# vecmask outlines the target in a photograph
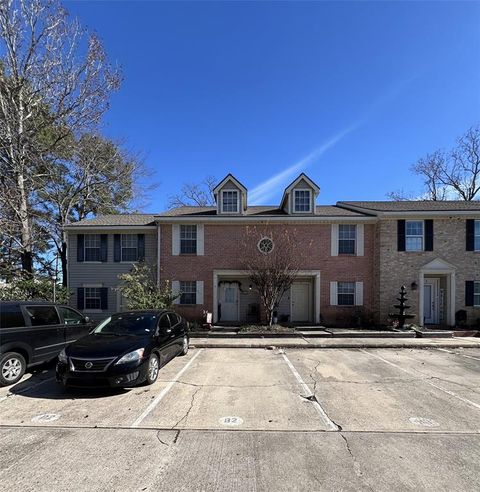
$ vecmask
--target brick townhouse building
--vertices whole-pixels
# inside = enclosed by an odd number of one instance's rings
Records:
[[[315,205],[320,189],[308,176],[303,173],[284,190],[281,202],[278,206],[248,206],[248,189],[230,174],[214,189],[216,207],[182,207],[158,214],[106,215],[68,225],[68,284],[73,293],[72,304],[97,319],[125,309],[125,301],[118,290],[118,275],[129,271],[135,261],[144,260],[153,270],[158,282],[169,280],[175,292],[181,292],[177,307],[178,311],[190,320],[200,319],[204,310],[212,312],[214,323],[256,323],[261,313],[259,296],[252,287],[244,261],[247,254],[268,254],[276,247],[281,248],[284,234],[294,239],[301,263],[296,279],[277,307],[278,321],[305,324],[350,325],[359,321],[386,324],[401,285],[406,285],[415,323],[453,326],[459,315],[465,314],[467,323],[475,324],[480,317],[480,203],[457,201],[360,202],[342,201],[334,205]]]

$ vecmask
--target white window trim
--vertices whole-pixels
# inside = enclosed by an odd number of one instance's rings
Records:
[[[129,264],[138,263],[138,236],[137,234],[127,233],[123,234],[123,232],[120,236],[120,259],[121,259],[120,263]],[[135,247],[137,260],[123,260],[123,249],[134,249],[132,248],[124,248],[122,242],[123,244],[123,236],[135,236],[136,241],[136,245]]]
[[[474,281],[474,286],[473,303],[473,307],[480,307],[480,302],[479,304],[475,304],[475,297],[479,295],[480,294],[475,294],[475,287],[476,285],[480,285],[480,281]]]
[[[294,214],[297,214],[312,213],[312,190],[309,188],[296,188],[294,189],[293,190],[293,197],[292,210]],[[295,195],[297,191],[307,191],[309,194],[309,207],[308,211],[297,211],[296,208],[296,204]]]
[[[95,233],[88,233],[84,235],[83,245],[84,255],[84,259],[83,263],[95,264],[99,264],[104,263],[100,260],[86,260],[86,251],[87,247],[86,244],[86,240],[85,240],[87,236],[99,236],[100,240],[100,243],[98,249],[101,257],[102,240],[101,242],[101,234]],[[90,249],[94,249],[92,248],[87,248]]]
[[[477,224],[480,224],[480,220],[474,220],[474,231],[473,238],[474,242],[473,246],[474,252],[480,252],[480,248],[478,249],[475,248],[476,243],[476,239],[479,238],[480,240],[480,234],[477,234],[475,233]]]
[[[198,256],[199,244],[199,226],[196,224],[180,224],[179,227],[179,255],[192,256]],[[196,252],[194,253],[182,253],[181,250],[181,243],[182,239],[181,234],[182,226],[194,226],[196,229],[196,239],[195,237],[196,245]]]
[[[405,251],[414,253],[417,252],[421,252],[425,251],[425,221],[423,220],[406,220],[405,223]],[[408,235],[407,232],[407,226],[409,222],[421,222],[422,224],[422,234],[421,236],[417,235]],[[421,237],[422,241],[422,245],[421,249],[410,250],[407,246],[407,239],[410,238],[418,238]]]
[[[82,288],[86,289],[87,288],[102,288],[105,286],[102,284],[82,284]],[[96,313],[101,313],[104,311],[101,309],[88,309],[86,308],[82,310],[82,312],[87,313],[95,314]],[[86,292],[84,292],[84,303],[86,306]],[[100,300],[101,302],[101,297]]]
[[[236,189],[226,189],[221,191],[221,195],[220,208],[222,214],[236,214],[240,213],[240,191]],[[233,212],[231,211],[224,211],[223,206],[223,195],[226,193],[232,193],[230,192],[236,193],[237,197],[237,210]]]
[[[338,243],[337,249],[338,253],[338,256],[359,256],[358,251],[359,250],[358,243],[358,225],[356,224],[338,224],[338,235],[337,239]],[[342,240],[340,237],[340,227],[344,225],[353,226],[355,226],[354,250],[354,252],[352,253],[340,253],[340,241]]]

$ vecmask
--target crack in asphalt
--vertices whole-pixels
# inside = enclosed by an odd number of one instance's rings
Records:
[[[244,388],[248,389],[253,388],[262,388],[285,387],[289,387],[293,385],[287,383],[280,383],[268,385],[238,385],[216,384],[199,384],[183,381],[175,381],[175,383],[200,388],[214,387],[221,388]],[[163,381],[163,380],[159,382],[168,383],[171,381]]]
[[[201,386],[197,386],[197,387],[192,396],[191,400],[190,405],[185,414],[178,422],[171,427],[172,430],[176,428],[182,422],[187,419],[190,413],[193,408],[195,402],[195,398],[197,394],[202,388]]]

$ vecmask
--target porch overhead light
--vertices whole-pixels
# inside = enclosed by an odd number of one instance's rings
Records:
[[[411,290],[413,291],[417,290],[418,286],[416,282],[415,281],[411,283]]]

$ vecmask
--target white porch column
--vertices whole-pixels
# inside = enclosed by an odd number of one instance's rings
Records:
[[[447,287],[447,289],[450,293],[450,305],[449,322],[450,326],[454,326],[455,324],[455,314],[456,298],[455,300],[456,292],[456,285],[455,272],[452,272],[446,279],[450,282],[450,286],[449,290]]]
[[[316,273],[316,274],[314,278],[314,307],[315,305],[314,314],[314,322],[317,324],[321,323],[320,322],[320,272]]]
[[[213,318],[213,323],[217,323],[218,321],[218,275],[216,271],[214,271],[213,276],[213,304],[212,308]]]
[[[423,271],[420,271],[419,276],[419,307],[418,312],[419,322],[419,326],[424,326],[424,275]]]

